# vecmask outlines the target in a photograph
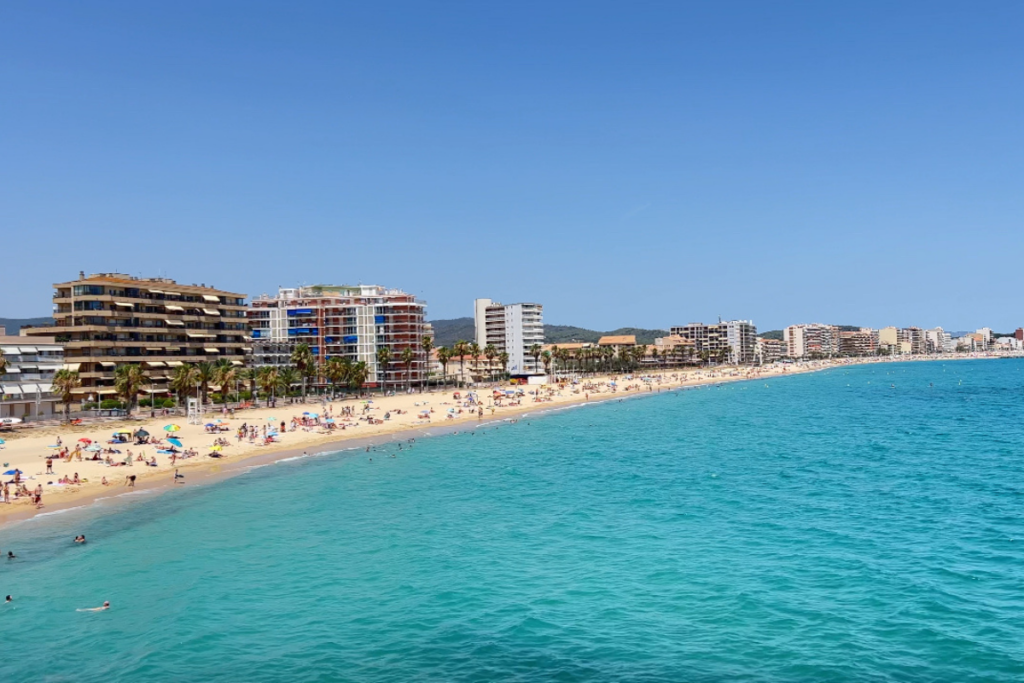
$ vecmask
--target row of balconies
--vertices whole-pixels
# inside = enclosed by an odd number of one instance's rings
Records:
[[[95,301],[108,302],[129,300],[143,302],[153,305],[197,305],[204,304],[209,307],[225,308],[237,310],[248,310],[248,305],[242,304],[204,301],[201,296],[191,295],[179,295],[183,296],[192,296],[192,301],[180,298],[157,298],[153,296],[133,296],[126,293],[120,294],[86,294],[71,296],[70,291],[63,294],[59,291],[53,294],[52,298],[55,303],[70,303],[74,301]]]

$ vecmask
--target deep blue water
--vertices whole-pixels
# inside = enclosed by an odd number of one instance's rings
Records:
[[[0,593],[13,593],[16,602],[0,608],[0,675],[4,681],[1024,681],[1024,361],[1000,360],[861,367],[586,406],[491,429],[420,440],[412,450],[338,454],[268,466],[216,484],[34,521],[0,532],[0,549],[14,548],[20,559],[0,564]],[[75,613],[105,600],[114,604],[106,613]],[[75,533],[87,533],[89,545],[73,546]]]

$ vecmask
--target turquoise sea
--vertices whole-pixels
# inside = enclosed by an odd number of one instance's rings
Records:
[[[656,395],[529,416],[516,423],[418,440],[413,449],[343,452],[271,465],[211,485],[184,487],[159,496],[139,495],[2,529],[0,548],[20,556],[0,563],[0,594],[13,593],[14,603],[0,607],[0,681],[665,681],[1024,681],[1024,361],[1000,360],[887,364]],[[77,613],[106,600],[114,606],[108,613]],[[86,547],[71,543],[78,532],[90,538]]]

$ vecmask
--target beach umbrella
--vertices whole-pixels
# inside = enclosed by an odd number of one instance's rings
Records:
[[[6,443],[4,439],[0,439],[0,445],[2,445]]]
[[[141,429],[136,432],[136,436],[141,437],[147,437],[151,434],[149,432],[143,429]]]
[[[19,469],[12,469],[14,470],[9,470],[4,472],[3,475],[8,475],[23,474],[23,472]]]
[[[306,411],[301,414],[308,416],[313,414],[307,411]]]
[[[85,448],[86,451],[94,452],[98,452],[102,450],[100,446],[94,444]]]
[[[179,439],[175,438],[168,438],[168,442],[175,446],[180,447],[182,447],[182,443]]]
[[[84,438],[84,437],[77,440],[80,442],[88,444],[93,442],[92,441],[92,440],[88,438]]]
[[[207,427],[213,427],[217,426],[213,423],[208,423],[203,426]]]
[[[431,411],[427,410],[421,410],[420,413],[422,415],[429,415]]]
[[[174,424],[172,424],[164,426],[164,431],[171,432],[175,432],[180,430],[182,428],[178,425]]]
[[[275,417],[270,417],[266,418],[268,422],[273,422],[277,421],[277,418]]]
[[[218,451],[222,450],[222,446],[218,445],[215,445],[211,447],[211,451]]]
[[[320,414],[316,413],[304,413],[306,414],[310,417],[314,418],[318,418]]]
[[[114,432],[115,435],[120,434],[131,434],[131,431],[126,429],[121,429],[123,430],[118,430]]]
[[[219,424],[223,424],[227,422],[226,421],[221,419],[217,419],[216,418],[215,423]]]

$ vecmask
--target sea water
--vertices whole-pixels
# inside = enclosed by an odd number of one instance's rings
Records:
[[[18,560],[0,560],[0,592],[15,599],[0,609],[0,679],[7,681],[1024,681],[1024,361],[1002,360],[883,364],[618,400],[417,440],[412,450],[392,444],[372,452],[346,451],[264,467],[206,486],[188,486],[28,522],[0,531],[0,548],[17,552]],[[75,611],[110,601],[107,613]],[[78,532],[88,535],[85,547],[71,542]]]

